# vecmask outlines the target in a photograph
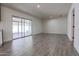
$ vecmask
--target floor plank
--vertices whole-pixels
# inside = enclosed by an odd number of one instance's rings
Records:
[[[66,35],[54,34],[40,34],[38,35],[30,36],[23,38],[15,40],[12,41],[7,43],[2,47],[0,49],[0,55],[3,56],[78,56],[79,55],[75,49],[72,45],[72,42],[68,40],[67,36]]]

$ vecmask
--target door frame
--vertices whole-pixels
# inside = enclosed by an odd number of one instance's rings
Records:
[[[12,35],[12,40],[14,40],[26,37],[31,36],[33,31],[32,28],[32,20],[31,20],[27,18],[16,16],[12,15],[11,20],[12,20],[11,23],[13,22],[17,22],[18,21],[13,21],[12,17],[13,18],[14,17],[21,18],[21,23],[23,18],[24,19],[31,21],[31,34],[26,36],[13,39],[13,32]],[[19,22],[18,25],[19,27]],[[13,25],[13,24],[12,23],[12,25]],[[24,24],[24,26],[25,26],[25,25]],[[22,29],[22,28],[21,27],[21,29]],[[25,35],[25,34],[24,33],[24,35]]]
[[[75,8],[73,8],[72,13],[72,44],[74,44],[74,42],[75,34],[74,36],[75,30]]]

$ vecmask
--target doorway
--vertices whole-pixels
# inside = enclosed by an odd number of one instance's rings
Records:
[[[18,17],[13,16],[12,19],[12,29],[13,39],[16,39],[25,37],[31,35],[32,33],[31,27],[32,21],[24,18]]]

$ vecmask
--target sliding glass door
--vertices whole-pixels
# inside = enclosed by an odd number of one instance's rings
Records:
[[[32,22],[33,21],[29,20],[22,18],[18,17],[20,18],[16,17],[12,17],[12,21],[13,19],[12,23],[12,27],[13,39],[20,38],[27,36],[32,34],[31,25]]]

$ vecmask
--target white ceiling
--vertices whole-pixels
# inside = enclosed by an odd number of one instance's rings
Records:
[[[68,12],[71,5],[71,3],[39,3],[40,7],[41,8],[37,8],[38,3],[4,3],[6,4],[2,4],[4,5],[14,9],[19,10],[21,11],[29,14],[35,16],[39,18],[46,19],[50,17],[53,18],[53,17],[66,16]]]

